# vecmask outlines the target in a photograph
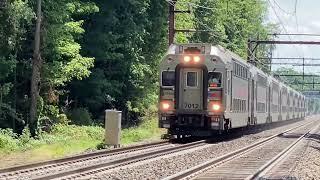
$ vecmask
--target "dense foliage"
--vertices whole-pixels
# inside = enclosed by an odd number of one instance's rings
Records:
[[[103,121],[104,109],[116,108],[123,111],[124,126],[131,126],[138,123],[141,116],[145,115],[152,105],[157,102],[158,70],[158,64],[167,47],[167,20],[169,0],[111,0],[107,1],[89,0],[42,0],[41,46],[40,50],[43,63],[41,71],[40,94],[38,105],[39,122],[43,130],[50,130],[50,126],[55,123],[84,125],[99,124]],[[22,127],[29,122],[31,64],[34,42],[36,7],[35,1],[20,0],[6,0],[0,2],[0,127]],[[248,38],[257,36],[264,38],[269,30],[267,26],[262,23],[266,10],[266,6],[262,0],[225,1],[221,0],[179,0],[176,7],[181,10],[191,8],[191,14],[178,14],[176,18],[176,29],[187,29],[210,30],[211,32],[188,34],[179,33],[176,37],[176,42],[208,42],[222,45],[238,53],[245,58],[247,50],[246,43]],[[264,48],[260,53],[265,54]]]

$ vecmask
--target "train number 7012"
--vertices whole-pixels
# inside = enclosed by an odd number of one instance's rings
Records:
[[[185,103],[184,105],[185,109],[198,109],[199,108],[199,104],[193,104]]]

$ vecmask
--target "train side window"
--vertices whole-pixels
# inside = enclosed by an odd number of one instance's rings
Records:
[[[175,84],[175,72],[173,71],[163,71],[162,74],[162,86],[174,86]]]
[[[196,84],[198,83],[197,80],[197,72],[187,72],[187,78],[186,76],[187,82],[186,80],[187,84],[186,83],[187,87],[195,87],[199,86]]]
[[[220,72],[209,72],[208,75],[208,86],[211,87],[221,87],[221,83],[222,75]]]

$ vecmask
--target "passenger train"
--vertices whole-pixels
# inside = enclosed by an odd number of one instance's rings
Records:
[[[220,46],[216,46],[208,44],[173,44],[169,48],[166,54],[160,64],[160,85],[159,108],[159,127],[168,129],[168,135],[174,135],[209,136],[217,132],[222,132],[229,129],[287,120],[300,119],[306,117],[307,107],[307,101],[304,95],[298,92],[254,66],[248,63],[240,57],[232,52]]]

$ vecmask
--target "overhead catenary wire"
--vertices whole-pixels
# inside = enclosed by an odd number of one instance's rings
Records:
[[[277,13],[275,9],[275,8],[270,0],[268,0],[270,6],[278,20],[279,21],[282,28],[286,34],[290,34],[289,33],[284,24],[282,20]],[[298,46],[294,46],[297,50],[298,52],[300,51],[299,48],[296,47]],[[292,42],[292,40],[291,36],[288,36],[288,37]],[[304,55],[303,50],[302,52],[302,58]],[[301,54],[300,55],[301,57]]]
[[[283,22],[277,13],[273,5],[270,0],[268,0],[269,4],[275,15],[280,23],[281,26],[285,33],[282,34],[289,36],[288,37],[292,42],[292,38],[291,37],[293,34],[291,35],[290,35],[285,27]],[[299,32],[299,27],[297,15],[297,10],[298,0],[295,0],[294,6],[294,10],[293,15],[295,16],[295,20],[296,28],[297,32]],[[300,57],[304,57],[304,53],[303,49],[302,52],[300,47],[299,49],[296,45],[294,46],[298,53]],[[281,8],[278,3],[274,0],[275,4],[275,5],[279,7],[280,10]],[[297,34],[294,35],[304,35],[302,34],[297,33]],[[304,67],[303,65],[303,70],[301,71],[304,71]]]
[[[204,23],[200,21],[197,20],[195,21],[202,25],[208,30],[214,34],[211,34],[217,37],[221,36],[222,35],[216,34],[215,33],[215,29],[214,31],[211,27]],[[214,8],[204,6],[195,4],[196,3],[185,2],[181,2],[187,4],[194,7],[198,7],[204,9],[210,10],[214,10]],[[261,62],[248,47],[245,48],[251,53],[253,58],[255,58],[257,63],[264,66],[268,66],[268,65]],[[170,4],[174,2],[171,0],[164,0]],[[233,43],[229,40],[227,39],[223,39],[229,43]],[[239,27],[235,26],[235,27],[238,32],[242,32],[237,28]],[[242,39],[246,39],[241,35],[243,34],[239,33],[239,34]],[[225,27],[232,28],[226,24],[223,25],[227,26]]]
[[[276,0],[273,0],[274,3],[278,8],[279,9],[286,14],[293,16],[296,14],[296,6],[293,8],[295,9],[291,12],[289,12],[283,9]],[[296,5],[297,1],[298,0],[296,0],[295,4]]]
[[[245,48],[249,51],[253,58],[254,58],[258,61],[254,61],[259,64],[260,64],[260,67],[263,68],[268,69],[269,65],[270,64],[266,64],[260,61],[260,59],[256,57],[252,51],[247,47]],[[213,33],[211,34],[215,36],[220,36],[219,34],[215,34],[215,32],[211,27],[204,23],[200,21],[196,20],[196,22],[202,25],[208,30]],[[212,8],[200,5],[194,4],[195,3],[181,2],[187,4],[194,7],[198,7],[204,9],[210,10],[214,10],[214,8]],[[171,0],[164,0],[170,4],[174,2]],[[241,32],[236,25],[235,26],[236,30],[239,32]],[[233,43],[227,39],[223,39],[229,43]],[[241,35],[243,34],[239,33],[240,37],[244,39],[246,39]],[[284,25],[282,25],[285,30],[286,33],[289,34],[287,30],[285,29]],[[226,24],[224,24],[225,26],[230,28],[231,27]],[[229,53],[228,50],[227,52]],[[285,80],[284,78],[283,80]]]

